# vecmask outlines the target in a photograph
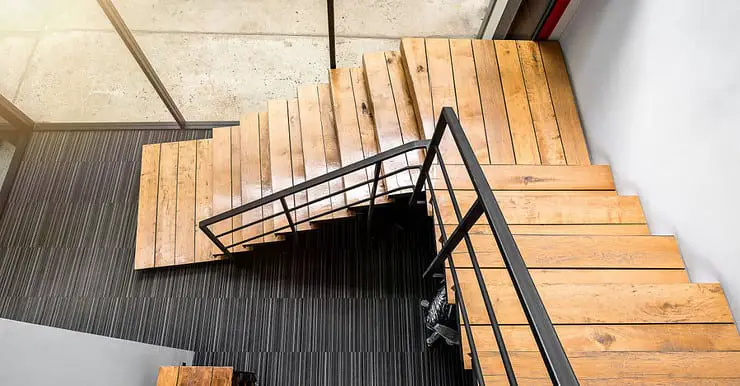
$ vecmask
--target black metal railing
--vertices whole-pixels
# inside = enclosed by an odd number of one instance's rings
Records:
[[[199,227],[221,251],[224,255],[231,256],[231,249],[272,234],[289,233],[296,234],[298,225],[322,219],[336,212],[343,211],[359,205],[368,204],[367,222],[369,230],[377,198],[395,194],[410,193],[415,185],[396,186],[378,193],[378,186],[380,182],[401,173],[411,173],[415,176],[422,165],[413,165],[399,168],[388,172],[381,175],[382,166],[386,161],[398,157],[404,157],[406,153],[426,149],[431,141],[421,140],[407,143],[390,150],[379,153],[363,160],[277,192],[201,221]],[[356,172],[365,172],[369,167],[374,167],[373,177],[340,189],[291,207],[288,204],[287,199],[303,192]],[[312,214],[306,218],[298,219],[291,213],[331,199],[331,197],[363,187],[370,186],[369,196],[338,207]],[[256,220],[219,233],[214,233],[211,227],[218,223],[277,202],[282,206],[274,213]],[[221,242],[220,238],[256,225],[267,220],[277,218],[281,216],[285,217],[287,225],[272,229],[239,241],[234,241],[226,246]]]
[[[496,242],[553,384],[558,385],[579,385],[575,375],[537,290],[490,186],[455,113],[450,107],[444,107],[439,118],[415,187],[409,202],[413,204],[426,185],[440,229],[442,247],[425,272],[425,276],[444,261],[448,261],[456,292],[456,299],[464,323],[472,357],[473,369],[479,385],[485,384],[467,310],[452,254],[456,248],[464,239],[497,344],[509,384],[516,385],[517,381],[475,252],[468,234],[473,225],[484,215],[490,227]],[[467,212],[463,215],[460,210],[450,178],[439,147],[445,130],[449,130],[477,197]],[[436,160],[443,177],[458,224],[448,237],[446,233],[438,202],[433,189],[430,171]]]
[[[409,205],[417,204],[417,198],[424,192],[429,195],[440,230],[443,246],[422,275],[426,276],[446,260],[449,266],[472,358],[473,370],[479,385],[485,385],[484,376],[472,331],[470,319],[461,288],[452,252],[464,240],[505,370],[510,385],[517,385],[517,381],[474,248],[468,234],[473,225],[484,215],[488,222],[553,384],[558,385],[578,385],[578,382],[511,232],[480,165],[454,111],[446,106],[442,111],[431,140],[424,140],[411,142],[326,174],[243,205],[200,222],[199,227],[225,255],[230,256],[232,248],[260,238],[272,233],[289,232],[296,233],[299,224],[325,218],[330,214],[369,202],[367,221],[369,230],[376,198],[397,193],[410,193]],[[448,130],[452,137],[476,194],[476,198],[464,216],[461,211],[440,148],[442,137]],[[348,187],[334,191],[291,208],[286,200],[296,194],[356,172],[366,170],[370,167],[374,167],[373,177]],[[291,212],[326,200],[332,197],[371,184],[370,196],[296,221]],[[430,172],[435,163],[443,177],[458,224],[448,237],[438,202],[433,187]],[[213,225],[242,214],[278,202],[281,207],[276,213],[220,233],[215,233],[210,229]],[[227,245],[221,243],[220,238],[278,216],[284,216],[288,224]],[[427,150],[423,164],[404,167],[381,174],[382,165],[389,160],[420,149]],[[413,177],[418,176],[414,185],[400,186],[377,193],[379,182],[400,173],[409,173]]]

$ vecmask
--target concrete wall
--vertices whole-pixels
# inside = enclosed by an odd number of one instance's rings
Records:
[[[582,2],[561,40],[570,71],[593,162],[612,164],[619,192],[623,194],[640,194],[652,233],[677,235],[683,256],[693,282],[721,282],[737,321],[740,316],[740,51],[735,33],[740,15],[740,0],[693,1],[685,0],[590,0]]]
[[[28,386],[37,386],[53,384],[63,386],[93,385],[122,386],[155,386],[159,366],[168,365],[191,364],[194,352],[145,344],[3,319],[0,319],[0,385],[9,386],[21,385]]]

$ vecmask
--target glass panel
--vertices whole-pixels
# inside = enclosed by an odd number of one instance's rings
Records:
[[[329,62],[325,0],[292,1],[258,0],[251,1],[173,0],[131,0],[117,2],[121,13],[187,120],[238,120],[242,113],[250,111],[266,111],[268,99],[296,98],[296,87],[301,84],[328,81],[327,71]]]
[[[64,1],[60,0],[0,0],[3,14],[0,18],[0,30],[5,31],[0,37],[0,67],[10,66],[10,73],[4,72],[0,78],[0,91],[20,109],[37,122],[68,122],[131,121],[173,121],[171,116],[95,1],[85,0]],[[28,23],[18,23],[23,19],[28,17]],[[34,33],[23,32],[29,30],[38,31]]]

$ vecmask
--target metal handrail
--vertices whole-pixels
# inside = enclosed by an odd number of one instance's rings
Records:
[[[375,204],[377,198],[406,191],[410,192],[415,186],[401,186],[378,193],[377,186],[380,181],[396,175],[402,173],[420,169],[421,165],[412,165],[396,169],[380,175],[382,163],[388,160],[419,149],[427,149],[430,140],[419,140],[410,142],[389,150],[377,154],[360,161],[304,182],[268,195],[262,198],[221,213],[199,222],[199,227],[220,250],[224,255],[231,256],[229,249],[256,239],[283,231],[297,232],[297,225],[323,218],[330,214],[369,202],[368,216],[368,224],[370,224]],[[373,178],[352,185],[290,208],[285,201],[286,197],[291,197],[296,194],[326,183],[352,173],[366,169],[371,166],[375,167]],[[344,193],[372,183],[371,196],[353,202],[340,207],[325,211],[297,221],[291,216],[291,212],[328,199],[333,196]],[[283,210],[250,223],[233,228],[218,234],[214,233],[209,227],[217,223],[269,204],[280,201]],[[287,218],[288,225],[227,245],[223,244],[219,238],[281,215]]]
[[[473,359],[473,365],[479,384],[485,385],[477,354],[458,281],[452,253],[461,241],[465,240],[471,260],[506,372],[510,385],[516,385],[517,381],[508,355],[479,264],[468,235],[469,231],[481,216],[485,215],[519,299],[551,379],[554,385],[579,385],[576,377],[534,283],[496,199],[471,146],[455,113],[450,107],[444,107],[435,128],[420,174],[408,203],[413,203],[427,183],[442,236],[443,246],[423,274],[426,275],[445,260],[449,261],[455,287],[458,291],[456,295],[464,321]],[[460,212],[439,147],[443,135],[447,128],[450,132],[477,196],[476,200],[464,216]],[[436,158],[444,178],[458,222],[448,239],[434,193],[429,172]]]

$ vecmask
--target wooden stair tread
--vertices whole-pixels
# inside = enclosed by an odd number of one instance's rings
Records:
[[[554,324],[686,323],[732,323],[732,317],[721,287],[717,284],[686,284],[541,284],[536,287]],[[500,324],[527,324],[526,320],[513,287],[509,285],[486,285]],[[462,291],[471,324],[485,324],[489,323],[478,284],[461,283],[458,290]]]
[[[737,365],[740,361],[740,352],[732,351],[728,352],[598,352],[570,353],[568,357],[578,380],[612,378],[642,378],[646,377],[722,379],[740,379],[740,369]],[[539,353],[531,352],[512,352],[511,359],[515,373],[524,378],[548,378],[547,373]],[[503,375],[503,367],[497,352],[480,352],[481,366],[484,375]]]
[[[290,135],[291,153],[293,180],[293,184],[296,185],[306,181],[305,168],[305,164],[303,152],[302,129],[300,119],[299,106],[297,98],[288,100],[288,111]],[[299,222],[308,219],[309,215],[308,206],[294,210],[292,213],[295,222]],[[307,191],[303,191],[294,195],[294,201],[296,206],[304,204],[308,202]],[[308,221],[297,225],[299,231],[313,229]]]
[[[683,269],[684,265],[674,236],[610,236],[514,235],[515,240],[528,268],[638,268]],[[480,267],[487,268],[499,268],[504,267],[498,247],[492,235],[473,234],[469,235]],[[464,242],[454,250],[455,266],[461,268],[471,267],[470,259]]]
[[[319,106],[325,153],[326,157],[327,173],[341,168],[341,161],[339,153],[339,146],[334,114],[331,99],[331,92],[329,84],[317,84],[319,100]],[[346,205],[346,200],[344,194],[335,194],[330,198],[332,209],[336,210]],[[342,179],[336,179],[329,182],[329,188],[332,193],[341,191],[345,186]],[[342,218],[350,216],[349,210],[345,209],[333,212],[333,218]]]
[[[615,190],[612,174],[609,166],[605,165],[582,166],[512,165],[481,165],[484,174],[493,190],[538,191],[548,191],[559,190],[578,191]],[[472,190],[473,188],[466,169],[464,165],[447,165],[446,169],[454,190]],[[430,175],[434,189],[447,189],[440,167],[436,166],[430,170]]]
[[[178,386],[182,385],[195,386],[231,386],[234,372],[232,367],[189,366],[163,366],[159,368],[157,382],[156,386]]]
[[[740,384],[740,378],[688,378],[666,377],[648,377],[630,378],[621,377],[617,378],[604,378],[579,380],[580,386],[609,386],[617,384],[627,386],[730,386]],[[518,378],[517,379],[520,384],[531,386],[552,386],[552,381],[548,378]],[[505,376],[484,376],[485,384],[505,384],[507,381]]]
[[[270,100],[268,103],[268,113],[269,145],[271,172],[272,191],[277,192],[289,188],[293,186],[292,158],[287,100]],[[281,214],[273,219],[275,230],[283,229],[283,232],[289,232],[287,217],[283,214],[284,212],[281,201],[272,202],[274,214],[280,213]],[[289,209],[294,206],[294,199],[292,195],[284,198]]]
[[[573,194],[527,194],[530,192],[496,192],[496,198],[507,221],[511,225],[597,224],[642,224],[646,222],[638,196],[583,195],[571,192]],[[445,225],[457,224],[457,219],[454,212],[452,204],[446,192],[435,190],[442,220]],[[464,214],[476,199],[476,193],[472,191],[455,191],[456,199],[461,210]],[[477,224],[484,224],[487,220],[482,216]]]

